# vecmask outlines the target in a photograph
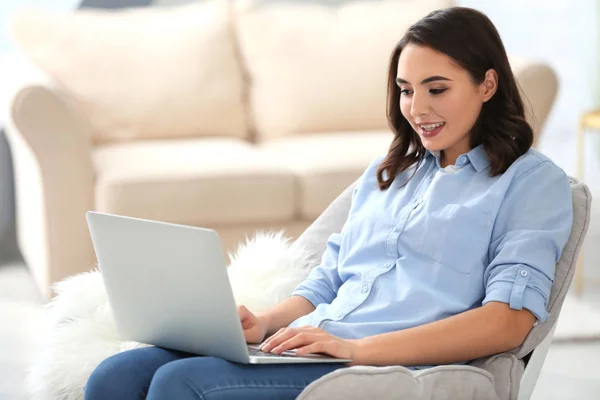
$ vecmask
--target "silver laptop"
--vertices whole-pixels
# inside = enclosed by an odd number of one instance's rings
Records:
[[[322,355],[296,356],[292,350],[279,355],[261,352],[256,345],[246,345],[232,290],[229,282],[223,248],[217,233],[213,230],[159,222],[88,211],[86,215],[97,258],[119,334],[124,339],[201,355],[213,356],[240,363],[305,363],[346,362],[351,361]]]

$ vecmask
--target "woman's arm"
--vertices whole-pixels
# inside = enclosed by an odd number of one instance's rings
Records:
[[[507,303],[490,302],[484,306],[441,320],[413,328],[352,340],[343,339],[333,336],[319,328],[310,327],[286,328],[266,340],[261,350],[277,353],[292,349],[297,349],[297,354],[324,353],[340,358],[353,360],[351,365],[400,365],[409,366],[445,364],[465,361],[504,352],[517,347],[521,344],[534,324],[536,318],[529,310],[511,310]]]
[[[354,363],[365,365],[434,365],[461,362],[508,351],[519,346],[535,323],[536,318],[527,310],[512,310],[506,303],[490,302],[484,306],[435,322],[409,329],[377,335],[356,340]]]
[[[295,320],[302,316],[306,315],[315,310],[315,306],[305,298],[301,296],[294,295],[281,302],[270,310],[266,312],[256,314],[259,319],[263,322],[265,327],[267,336],[276,332],[280,329],[288,325]]]

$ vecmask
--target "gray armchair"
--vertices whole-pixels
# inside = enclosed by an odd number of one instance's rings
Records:
[[[509,352],[472,361],[469,365],[450,365],[440,366],[421,371],[411,371],[402,366],[386,367],[371,367],[359,366],[335,371],[312,383],[299,396],[298,400],[323,400],[335,398],[354,399],[408,399],[431,400],[453,399],[528,400],[532,394],[553,337],[556,323],[569,287],[573,279],[578,254],[589,225],[591,201],[591,194],[586,185],[571,178],[574,214],[572,230],[568,242],[556,267],[555,278],[548,303],[549,319],[533,328],[521,346]],[[352,185],[335,200],[297,240],[293,245],[311,249],[321,249],[315,253],[311,262],[317,264],[329,235],[340,230],[348,215],[353,189]]]

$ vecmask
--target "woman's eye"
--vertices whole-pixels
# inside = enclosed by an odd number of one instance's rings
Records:
[[[412,94],[412,91],[407,89],[401,89],[400,93],[403,95],[408,95]]]
[[[446,91],[447,89],[445,88],[441,88],[443,89],[430,89],[430,93],[436,95],[438,95]]]

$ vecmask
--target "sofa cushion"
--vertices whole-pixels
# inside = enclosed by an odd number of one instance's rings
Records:
[[[555,71],[549,66],[537,60],[532,60],[517,56],[509,56],[511,67],[517,81],[524,105],[525,109],[525,115],[534,132],[534,147],[537,142],[542,128],[551,110],[555,100],[558,87],[558,80]]]
[[[304,219],[312,220],[318,217],[326,208],[342,191],[362,174],[372,160],[379,155],[386,154],[393,137],[392,133],[388,130],[377,131],[316,133],[290,136],[262,143],[259,148],[266,157],[289,169],[297,179],[299,198],[297,214]]]
[[[234,24],[239,37],[241,55],[248,71],[251,84],[250,90],[251,110],[258,137],[271,138],[294,133],[379,129],[387,129],[386,110],[387,69],[392,50],[410,25],[433,10],[453,5],[449,0],[394,0],[351,2],[336,6],[298,2],[268,2],[257,0],[238,3],[234,13]]]
[[[97,173],[96,182],[95,206],[99,211],[179,223],[208,226],[232,224],[237,225],[248,223],[288,221],[293,220],[295,205],[295,182],[291,172],[266,159],[248,143],[234,139],[197,139],[173,141],[139,141],[134,143],[99,146],[94,152],[93,159]]]
[[[18,45],[28,58],[60,83],[67,92],[74,97],[90,124],[94,141],[100,143],[149,138],[181,138],[203,136],[216,136],[245,137],[248,132],[243,101],[243,82],[241,68],[236,57],[229,19],[229,8],[227,0],[211,0],[202,3],[173,8],[142,8],[123,11],[81,11],[66,13],[55,13],[32,10],[20,11],[12,20],[13,35]]]

